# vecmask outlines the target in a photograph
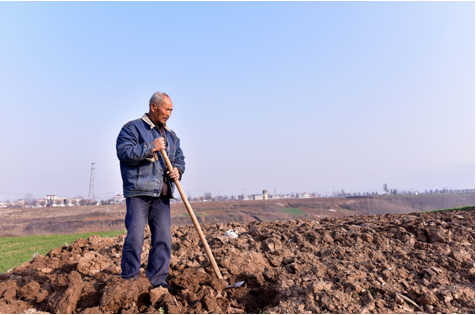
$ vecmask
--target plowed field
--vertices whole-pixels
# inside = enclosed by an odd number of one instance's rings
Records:
[[[193,226],[172,227],[173,250],[168,282],[179,291],[174,297],[162,288],[153,289],[143,273],[138,280],[126,281],[119,277],[122,246],[125,235],[115,238],[103,239],[94,236],[86,240],[81,239],[71,245],[55,249],[0,276],[0,312],[5,313],[156,313],[163,310],[167,313],[378,313],[475,313],[475,271],[474,212],[459,211],[454,212],[356,216],[315,220],[304,219],[291,221],[253,222],[246,224],[203,224],[202,227],[225,280],[217,280]],[[151,234],[146,232],[142,265],[146,266]],[[225,284],[245,280],[243,287],[225,289]],[[235,239],[223,237],[227,229],[233,229],[239,236]]]

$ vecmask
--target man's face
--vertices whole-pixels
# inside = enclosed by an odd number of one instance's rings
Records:
[[[150,111],[152,120],[157,124],[163,124],[165,125],[167,121],[170,117],[173,110],[173,106],[172,102],[169,97],[163,96],[163,103],[160,107],[155,104],[151,104]]]

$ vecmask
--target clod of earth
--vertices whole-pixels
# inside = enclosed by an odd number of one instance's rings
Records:
[[[439,213],[414,213],[409,215],[353,216],[318,221],[305,219],[292,221],[218,224],[203,224],[202,228],[225,280],[217,279],[193,226],[172,227],[173,251],[168,282],[179,290],[175,297],[163,288],[153,288],[143,272],[139,279],[127,281],[120,278],[120,265],[124,235],[114,238],[103,239],[97,236],[79,240],[71,245],[51,250],[47,255],[38,255],[32,260],[0,276],[0,313],[160,313],[294,313],[475,313],[475,263],[474,212],[443,212]],[[142,267],[147,266],[147,254],[150,247],[150,233],[146,230]],[[238,233],[238,238],[227,238],[222,235],[231,228]],[[243,287],[225,289],[226,284],[245,281]]]

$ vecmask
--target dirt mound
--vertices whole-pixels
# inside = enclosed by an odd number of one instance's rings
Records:
[[[169,313],[383,313],[475,313],[474,212],[461,212],[415,213],[406,215],[354,216],[320,220],[307,220],[219,224],[204,224],[202,227],[222,273],[226,281],[217,279],[193,226],[172,227],[173,252],[168,282],[179,290],[175,297],[162,288],[153,288],[143,272],[138,280],[126,281],[119,277],[122,246],[125,235],[114,238],[105,239],[95,236],[53,250],[0,276],[0,313],[156,313],[162,311]],[[146,266],[151,234],[147,231],[142,262],[142,267]],[[246,281],[241,288],[225,289],[225,284]],[[223,233],[233,228],[239,238],[226,238]]]

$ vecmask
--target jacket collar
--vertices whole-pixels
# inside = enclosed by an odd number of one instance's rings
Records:
[[[156,126],[156,124],[151,120],[147,114],[146,112],[142,117],[142,120],[146,122],[150,127],[150,129],[154,129]],[[171,131],[169,127],[166,125],[165,124],[165,129],[168,129],[166,130]]]
[[[150,129],[154,129],[156,126],[152,120],[151,120],[147,114],[145,114],[142,116],[142,120],[146,122],[150,127]]]

